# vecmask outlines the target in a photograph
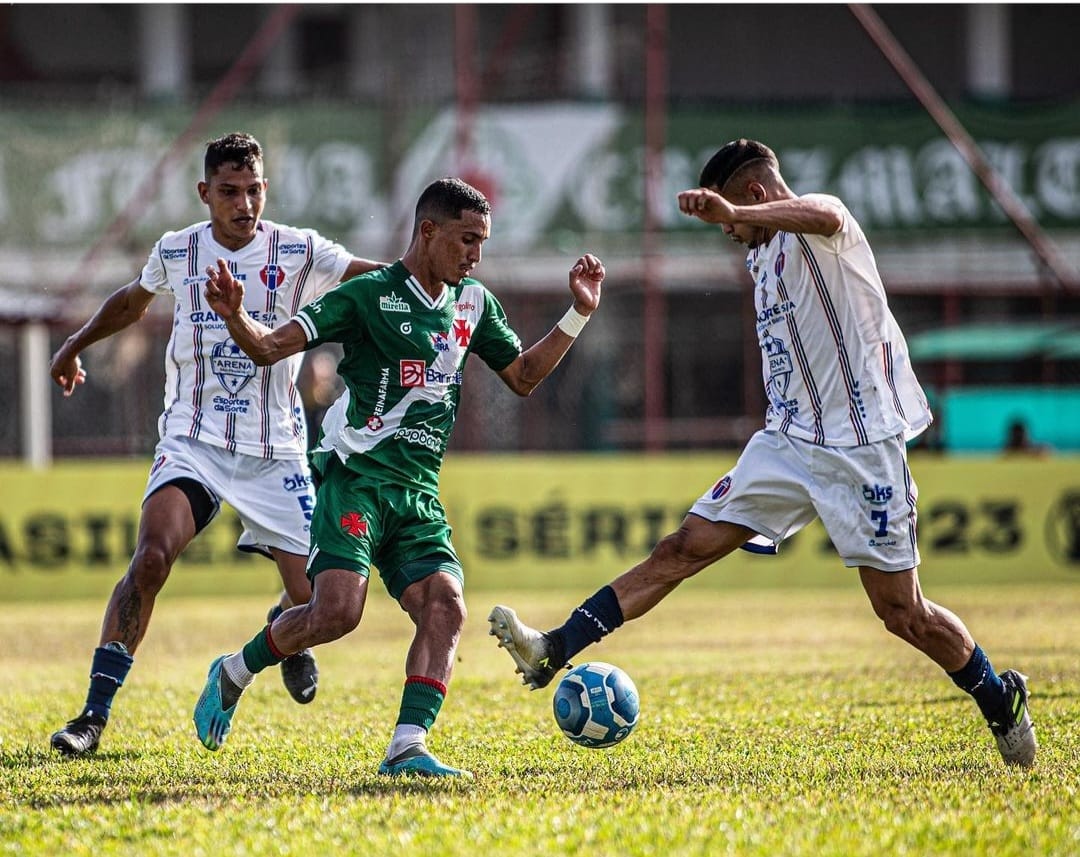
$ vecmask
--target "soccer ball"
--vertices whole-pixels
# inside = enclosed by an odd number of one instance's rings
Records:
[[[587,748],[607,748],[619,743],[631,733],[637,724],[639,716],[639,698],[635,685],[627,674],[611,664],[600,662],[583,663],[570,670],[557,686],[553,700],[555,722],[570,741]]]

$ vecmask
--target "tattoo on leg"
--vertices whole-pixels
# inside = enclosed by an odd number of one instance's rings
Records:
[[[120,640],[130,651],[134,651],[139,642],[140,630],[141,597],[136,589],[121,597],[118,607],[118,628]]]

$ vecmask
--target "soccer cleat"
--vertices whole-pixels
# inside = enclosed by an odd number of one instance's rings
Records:
[[[283,683],[292,698],[299,704],[308,704],[315,698],[319,676],[318,667],[310,649],[305,649],[282,660],[280,665]]]
[[[386,758],[378,767],[378,774],[388,776],[398,776],[411,774],[426,777],[459,777],[472,780],[473,774],[469,771],[451,767],[442,763],[422,745],[416,745],[407,749],[391,760]]]
[[[1005,723],[990,722],[990,728],[994,736],[999,750],[1006,764],[1028,768],[1034,765],[1037,746],[1037,739],[1027,706],[1028,693],[1026,682],[1026,676],[1014,670],[1008,670],[1000,674],[1000,678],[1006,689],[1008,703]]]
[[[51,735],[51,747],[70,759],[81,757],[94,753],[98,748],[101,734],[108,722],[105,718],[89,713],[85,713],[67,723],[65,727]]]
[[[299,704],[309,704],[316,696],[319,676],[318,667],[310,649],[306,649],[284,659],[280,664],[283,683],[292,698]],[[267,613],[267,621],[270,625],[282,611],[281,606],[275,606]]]
[[[236,709],[238,701],[226,710],[222,706],[221,690],[222,666],[225,654],[212,661],[207,680],[194,709],[193,721],[199,738],[203,745],[212,751],[220,749],[231,729],[231,720]]]
[[[550,636],[521,623],[514,610],[498,604],[490,613],[488,619],[490,627],[489,634],[497,637],[499,646],[507,650],[517,666],[516,672],[523,675],[523,684],[537,690],[548,685],[560,669],[570,664],[556,662]]]

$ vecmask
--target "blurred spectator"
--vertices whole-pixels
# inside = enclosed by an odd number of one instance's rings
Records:
[[[1051,451],[1048,445],[1032,442],[1027,424],[1022,418],[1014,418],[1009,424],[1007,431],[1003,452],[1008,455],[1021,454],[1040,456],[1048,455]]]

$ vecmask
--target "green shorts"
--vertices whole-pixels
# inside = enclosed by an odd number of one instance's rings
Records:
[[[307,573],[312,580],[320,572],[330,568],[351,570],[367,577],[373,564],[390,594],[397,601],[410,584],[440,571],[448,572],[464,584],[463,570],[451,540],[451,530],[438,497],[390,481],[360,475],[335,460],[329,467],[317,490],[316,502],[310,530],[311,542]]]

